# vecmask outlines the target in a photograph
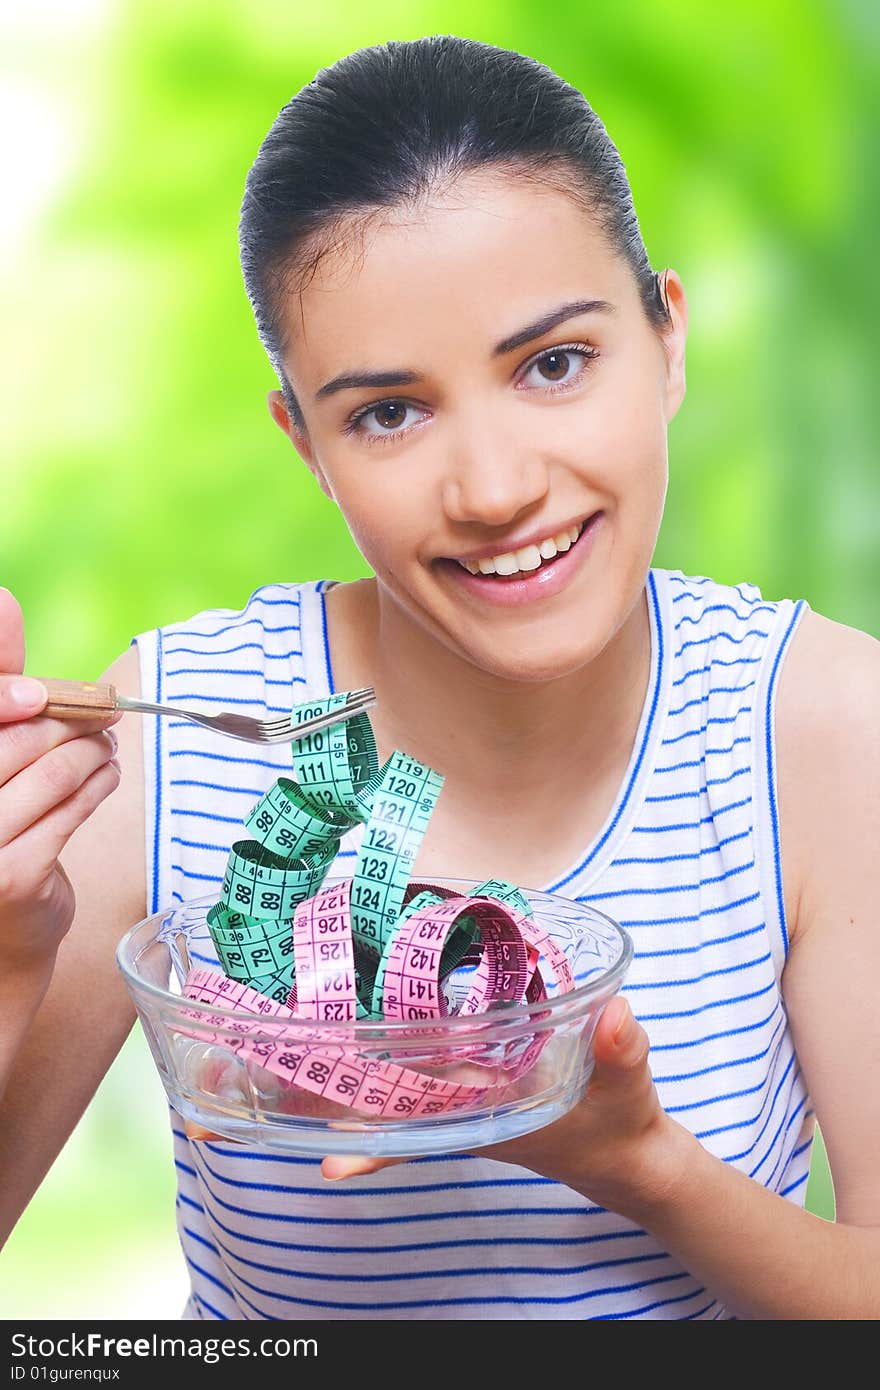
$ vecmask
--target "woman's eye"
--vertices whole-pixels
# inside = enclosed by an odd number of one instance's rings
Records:
[[[577,366],[576,359],[585,359],[585,363],[598,356],[597,349],[585,344],[558,347],[542,352],[526,369],[525,377],[538,370],[539,385],[566,388],[578,384],[588,368],[585,364],[576,370],[571,370]]]
[[[588,370],[588,364],[600,354],[589,344],[574,344],[545,350],[527,365],[523,380],[540,367],[540,385],[528,389],[550,394],[577,386]],[[350,417],[344,428],[344,434],[359,436],[368,444],[392,442],[414,426],[404,423],[411,411],[418,413],[419,408],[403,400],[390,399],[362,407]],[[575,370],[578,358],[583,359],[583,364]]]
[[[370,443],[379,442],[396,437],[405,432],[400,426],[410,412],[418,409],[403,400],[388,400],[364,408],[352,416],[345,428],[345,434],[360,434]],[[366,429],[367,422],[378,426],[377,430]]]

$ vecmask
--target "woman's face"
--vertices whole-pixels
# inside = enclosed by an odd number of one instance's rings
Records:
[[[284,364],[306,421],[305,435],[291,427],[280,391],[270,393],[270,411],[343,514],[359,550],[376,575],[380,595],[459,657],[501,678],[537,682],[568,674],[596,658],[637,604],[651,563],[667,487],[667,425],[683,399],[687,304],[679,278],[669,271],[666,289],[674,320],[663,344],[646,321],[629,267],[609,252],[585,214],[556,191],[483,174],[468,176],[419,216],[391,213],[354,249],[335,250],[324,258],[313,281],[287,301],[289,348]],[[604,301],[608,309],[562,309],[582,301]],[[568,541],[587,522],[575,544]]]

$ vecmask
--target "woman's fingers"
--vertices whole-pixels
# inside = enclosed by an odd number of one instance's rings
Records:
[[[85,779],[75,792],[50,810],[10,841],[0,846],[0,894],[4,901],[24,901],[46,880],[74,832],[119,785],[122,774],[116,759],[102,761]]]
[[[185,1121],[185,1133],[190,1140],[200,1141],[238,1142],[239,1141],[230,1140],[192,1121]]]
[[[84,797],[80,795],[95,772],[106,766],[116,756],[117,742],[113,731],[107,730],[66,740],[23,767],[3,784],[0,799],[0,850],[45,818],[44,830],[52,830],[56,841],[60,835],[60,845],[52,855],[52,860],[81,820],[80,813],[84,801],[89,802],[95,789],[91,787]],[[47,817],[54,811],[59,812],[50,823]],[[0,739],[9,734],[7,729]]]
[[[326,1179],[335,1180],[370,1174],[387,1167],[398,1165],[409,1161],[409,1158],[394,1157],[386,1158],[362,1158],[355,1156],[329,1155],[322,1160],[321,1167],[322,1176]]]
[[[122,717],[123,711],[116,711],[112,716],[101,716],[80,720],[64,720],[39,714],[33,719],[20,712],[15,715],[3,688],[4,677],[0,675],[0,790],[16,775],[54,750],[70,746],[75,748],[77,741],[97,734],[111,727]],[[63,751],[54,759],[63,768],[69,753]],[[68,794],[76,787],[71,784]]]
[[[21,607],[14,595],[7,588],[0,586],[0,671],[16,673],[20,673],[24,670],[25,660],[24,621]]]
[[[649,1040],[623,995],[617,995],[607,1004],[593,1033],[594,1069],[586,1096],[571,1111],[550,1125],[513,1140],[468,1151],[473,1154],[526,1167],[566,1182],[568,1173],[557,1173],[558,1155],[572,1149],[585,1164],[593,1148],[604,1149],[615,1134],[621,1134],[619,1153],[623,1153],[630,1134],[642,1131],[660,1109],[648,1064]],[[341,1179],[370,1174],[406,1159],[329,1155],[321,1162],[324,1179]]]

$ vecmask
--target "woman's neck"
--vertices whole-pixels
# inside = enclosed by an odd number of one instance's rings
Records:
[[[412,754],[447,778],[447,799],[465,804],[479,802],[491,787],[495,797],[513,797],[549,814],[587,784],[616,789],[629,761],[647,691],[651,664],[651,632],[645,589],[617,632],[594,661],[565,677],[549,682],[505,682],[460,658],[421,627],[372,579],[334,586],[326,596],[329,645],[336,689],[373,684],[379,700],[371,715],[381,761],[396,747]]]

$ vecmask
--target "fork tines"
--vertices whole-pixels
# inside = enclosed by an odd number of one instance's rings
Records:
[[[298,725],[293,725],[289,716],[273,722],[264,726],[264,733],[274,740],[281,740],[289,736],[295,730],[298,737],[330,726],[343,719],[347,719],[374,706],[376,702],[374,687],[365,687],[348,693],[348,697],[345,704],[337,708],[304,721]]]
[[[374,699],[376,690],[372,687],[365,687],[349,692],[345,708],[356,701],[364,699]]]

